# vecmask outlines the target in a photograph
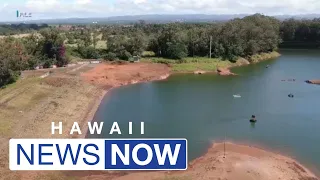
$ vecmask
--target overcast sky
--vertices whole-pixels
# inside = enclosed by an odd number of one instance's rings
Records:
[[[32,13],[32,18],[24,18],[27,19],[65,18],[74,17],[104,17],[124,15],[159,14],[190,14],[194,13],[201,14],[242,14],[261,13],[269,15],[278,15],[285,14],[289,15],[298,14],[320,13],[320,0],[0,0],[0,21],[8,21],[19,20],[16,16],[16,11]]]

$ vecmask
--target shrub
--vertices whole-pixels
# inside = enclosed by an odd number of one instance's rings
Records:
[[[132,56],[131,53],[125,50],[123,50],[119,52],[121,53],[117,56],[121,59],[123,60],[127,60],[125,61],[129,60]]]
[[[113,61],[118,59],[116,54],[111,52],[107,53],[106,55],[104,55],[103,59]]]
[[[95,48],[93,47],[87,47],[86,46],[85,51],[84,57],[88,59],[97,59],[99,58],[99,54]]]
[[[188,54],[186,46],[180,43],[172,44],[170,43],[168,47],[168,50],[167,54],[169,58],[174,59],[184,59],[182,58],[187,57]]]

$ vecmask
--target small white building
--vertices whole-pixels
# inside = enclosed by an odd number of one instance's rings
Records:
[[[90,61],[91,64],[97,64],[101,63],[101,61]]]
[[[78,65],[76,64],[68,64],[67,67],[72,67]]]
[[[82,64],[80,65],[85,64],[90,64],[90,62],[86,61],[79,61],[81,62],[77,62],[77,64]]]

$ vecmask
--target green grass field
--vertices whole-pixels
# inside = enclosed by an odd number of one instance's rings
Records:
[[[96,48],[99,49],[106,49],[107,47],[107,41],[99,40],[96,45]]]
[[[97,40],[96,48],[99,49],[106,49],[107,48],[106,41],[99,40],[98,42]],[[76,42],[75,44],[70,44],[66,43],[65,45],[71,47],[77,47],[77,46]],[[91,46],[93,46],[92,44]]]
[[[231,62],[227,60],[223,60],[219,58],[210,58],[212,59],[205,57],[188,57],[183,59],[182,61],[169,59],[156,57],[149,57],[151,58],[146,57],[141,59],[142,62],[147,62],[162,63],[169,64],[172,68],[173,71],[178,72],[191,72],[199,70],[208,71],[216,71],[218,66],[219,67],[226,67],[231,65],[232,63]]]
[[[106,49],[107,47],[107,41],[103,40],[101,40],[102,38],[102,34],[100,34],[97,36],[98,40],[96,46],[97,49]],[[77,43],[71,44],[68,43],[68,40],[65,40],[65,45],[71,47],[77,47]],[[94,44],[90,45],[93,46],[93,45]]]

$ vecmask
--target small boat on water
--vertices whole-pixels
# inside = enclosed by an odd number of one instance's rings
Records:
[[[250,120],[251,123],[256,123],[257,121],[255,115],[252,115],[251,119]]]
[[[234,98],[241,98],[241,97],[238,93],[237,95],[233,95]]]
[[[256,123],[258,121],[255,119],[250,119],[251,124],[252,123]]]

